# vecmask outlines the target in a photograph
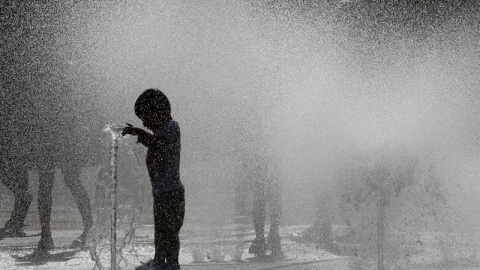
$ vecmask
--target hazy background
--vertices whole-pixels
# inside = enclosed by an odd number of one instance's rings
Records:
[[[438,1],[416,7],[404,2],[405,6],[397,6],[380,1],[265,1],[260,4],[254,1],[85,1],[59,1],[48,5],[29,3],[8,9],[20,14],[21,22],[14,32],[24,33],[28,29],[38,34],[31,39],[12,35],[3,42],[19,45],[20,50],[13,45],[3,55],[18,51],[33,55],[26,63],[47,63],[45,69],[59,75],[68,87],[44,87],[51,92],[38,95],[50,101],[61,93],[76,104],[72,109],[85,130],[78,139],[100,136],[93,127],[109,123],[142,125],[133,112],[134,101],[143,90],[154,87],[164,91],[171,101],[173,118],[179,122],[182,130],[182,179],[187,189],[187,205],[191,215],[223,213],[232,202],[233,182],[242,176],[241,159],[256,151],[267,152],[278,159],[283,190],[284,224],[307,224],[313,222],[318,191],[332,182],[339,163],[353,152],[400,144],[415,152],[434,154],[443,181],[450,187],[463,224],[470,226],[480,221],[479,194],[480,98],[479,17],[478,4]],[[13,80],[32,81],[23,74],[11,73],[2,82]],[[37,59],[39,55],[46,55],[47,60]],[[38,99],[34,104],[47,104]]]

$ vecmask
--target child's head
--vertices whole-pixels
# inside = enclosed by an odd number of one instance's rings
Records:
[[[147,89],[138,97],[135,103],[134,109],[136,114],[143,122],[144,126],[150,129],[154,129],[164,122],[171,120],[171,108],[170,103],[167,97],[160,90],[156,89]]]

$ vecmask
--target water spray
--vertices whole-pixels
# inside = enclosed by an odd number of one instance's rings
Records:
[[[121,125],[109,124],[104,128],[104,132],[109,132],[111,135],[110,161],[111,174],[110,172],[111,181],[110,197],[112,209],[111,212],[111,239],[110,243],[111,259],[111,270],[117,270],[116,263],[117,259],[116,244],[116,228],[117,226],[116,221],[117,217],[116,200],[116,191],[118,182],[117,179],[117,166],[118,144],[118,138],[120,137],[120,133],[123,129]]]

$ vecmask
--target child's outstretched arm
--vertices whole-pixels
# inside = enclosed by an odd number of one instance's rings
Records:
[[[124,127],[122,131],[122,136],[129,135],[138,136],[138,141],[148,148],[153,147],[157,145],[165,143],[163,138],[159,138],[155,136],[140,128],[134,127],[130,124],[127,123],[127,127]]]

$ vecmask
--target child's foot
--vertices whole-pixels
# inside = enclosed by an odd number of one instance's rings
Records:
[[[165,268],[161,268],[161,270],[181,270],[181,269],[179,264],[174,264],[170,265],[166,265]]]
[[[166,266],[165,262],[153,260],[149,260],[149,261],[142,263],[143,264],[134,269],[136,270],[163,270],[167,269]]]

